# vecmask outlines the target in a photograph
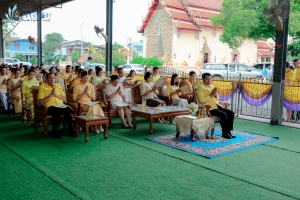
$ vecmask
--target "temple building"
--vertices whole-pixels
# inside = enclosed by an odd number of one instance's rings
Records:
[[[264,40],[259,41],[249,40],[244,40],[242,46],[237,49],[230,49],[227,44],[220,42],[219,39],[223,31],[223,27],[213,27],[209,17],[221,13],[223,0],[153,0],[149,6],[149,10],[140,27],[138,27],[138,32],[143,33],[144,39],[144,56],[149,58],[153,56],[163,60],[166,65],[171,66],[186,66],[195,67],[200,66],[204,63],[215,62],[228,62],[232,63],[236,62],[251,65],[262,60],[269,61],[275,53],[271,53],[269,43]]]

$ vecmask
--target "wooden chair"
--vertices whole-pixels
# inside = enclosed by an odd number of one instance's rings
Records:
[[[33,91],[32,89],[34,107],[34,124],[35,128],[34,131],[37,132],[39,124],[40,123],[42,123],[44,128],[44,136],[47,136],[48,134],[48,125],[52,123],[52,119],[51,116],[47,115],[48,110],[49,109],[44,106],[39,104],[38,97],[37,98],[38,93],[38,89],[34,89]],[[63,116],[62,115],[60,120],[63,124],[64,122],[64,128],[65,126],[65,120]]]
[[[15,113],[16,115],[14,107],[14,100],[13,100],[11,95],[9,91],[7,91],[7,103],[8,107],[7,114],[9,118],[11,113],[13,116],[14,119],[15,117]]]
[[[26,116],[27,123],[27,127],[30,127],[30,119],[32,116],[31,109],[31,105],[27,104],[26,103],[26,99],[25,95],[22,94],[22,90],[21,89],[22,105],[22,114],[21,121],[23,125],[24,123],[24,116]]]

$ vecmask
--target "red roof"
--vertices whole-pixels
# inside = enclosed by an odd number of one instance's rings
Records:
[[[261,50],[257,50],[257,54],[260,56],[264,56],[269,57],[271,56],[269,55],[274,56],[274,53],[272,52],[269,51],[271,50],[267,51]]]
[[[267,41],[268,40],[263,39],[261,41],[260,39],[257,43],[257,49],[266,50],[270,50],[270,46]]]
[[[222,6],[221,5],[223,2],[223,0],[187,0],[187,2],[188,6],[192,7],[203,8],[214,11],[220,11],[222,10]]]

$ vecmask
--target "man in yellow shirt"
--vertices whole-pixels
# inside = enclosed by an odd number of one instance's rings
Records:
[[[152,83],[158,82],[156,81],[160,79],[160,75],[158,73],[158,67],[153,67],[152,79]]]
[[[63,115],[68,127],[70,136],[74,136],[75,135],[75,131],[72,127],[72,114],[71,116],[72,111],[71,108],[67,107],[63,108],[58,105],[63,106],[64,101],[66,101],[66,99],[65,94],[62,88],[59,84],[55,83],[55,75],[50,73],[46,75],[46,78],[47,82],[39,87],[38,98],[40,102],[40,104],[45,106],[45,107],[49,109],[47,114],[52,116],[52,131],[51,136],[55,138],[62,138],[62,134],[58,133],[57,129],[60,125],[61,114],[62,115]]]
[[[202,75],[203,83],[204,84],[199,84],[197,91],[197,95],[200,102],[205,105],[209,105],[210,107],[210,113],[212,116],[216,116],[220,118],[220,122],[222,129],[222,137],[229,139],[234,138],[236,137],[232,135],[230,131],[233,130],[234,112],[230,110],[223,108],[219,105],[219,96],[217,93],[217,88],[213,85],[211,83],[211,76],[209,73],[205,73]]]

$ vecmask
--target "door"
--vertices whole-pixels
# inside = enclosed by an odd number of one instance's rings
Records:
[[[235,78],[239,76],[237,75],[236,70],[236,65],[234,64],[228,64],[228,77],[230,78],[231,76],[231,78],[235,77]]]
[[[208,55],[209,57],[208,53],[204,53],[204,63],[208,63],[209,58]]]
[[[233,61],[234,63],[238,63],[238,54],[233,54]]]

